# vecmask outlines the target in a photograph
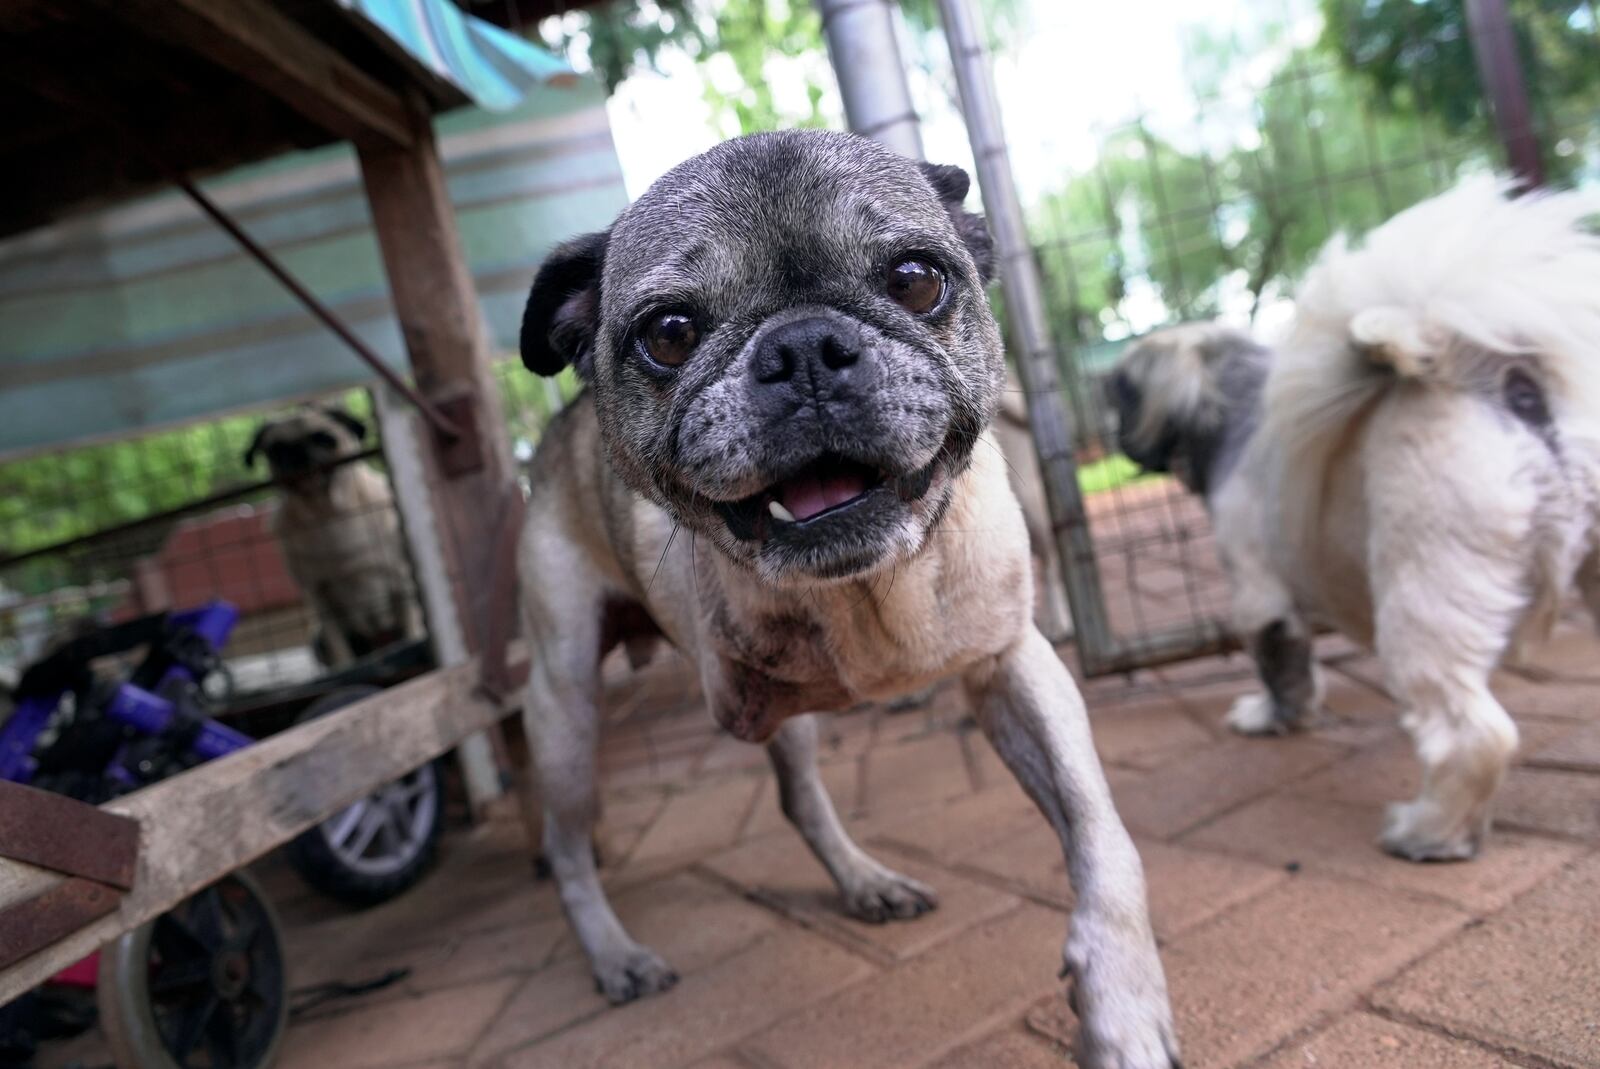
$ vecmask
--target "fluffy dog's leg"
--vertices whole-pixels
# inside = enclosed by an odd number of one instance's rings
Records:
[[[776,773],[782,810],[838,885],[849,914],[873,923],[917,917],[937,906],[937,894],[924,884],[891,870],[868,855],[848,836],[818,774],[815,761],[817,729],[813,714],[788,719],[768,745],[769,757]]]
[[[1232,609],[1235,632],[1244,636],[1265,690],[1237,698],[1226,717],[1229,728],[1246,735],[1283,734],[1304,726],[1320,707],[1323,686],[1313,652],[1310,631],[1293,608],[1291,594],[1270,570],[1265,553],[1244,539],[1219,539],[1232,584]]]
[[[980,722],[993,746],[1053,826],[1061,840],[1077,899],[1064,949],[1065,969],[1074,977],[1073,1002],[1081,1022],[1079,1064],[1086,1069],[1169,1069],[1179,1062],[1165,979],[1149,920],[1142,867],[1138,854],[1116,811],[1092,741],[1085,707],[1070,674],[1044,637],[1031,627],[1013,648],[966,676]]]
[[[1226,718],[1228,726],[1244,735],[1284,734],[1304,727],[1320,706],[1323,692],[1321,675],[1316,663],[1309,630],[1298,616],[1290,613],[1258,628],[1249,636],[1248,647],[1265,692],[1243,696],[1234,703]]]
[[[615,1004],[670,988],[679,977],[657,954],[630,938],[611,908],[598,877],[591,835],[598,815],[596,758],[600,720],[597,707],[598,613],[591,613],[593,628],[573,616],[570,631],[556,638],[541,636],[540,651],[531,668],[524,718],[544,812],[544,850],[557,884],[564,911],[588,957],[599,989]]]
[[[1411,708],[1402,721],[1413,737],[1424,774],[1422,789],[1415,800],[1390,806],[1380,841],[1388,852],[1416,861],[1469,859],[1477,854],[1487,840],[1491,816],[1491,803],[1517,745],[1518,733],[1513,721],[1487,688],[1487,670],[1454,663],[1443,666],[1401,670],[1404,681],[1398,688]]]
[[[1585,560],[1579,569],[1577,577],[1578,589],[1598,629],[1600,629],[1600,549],[1596,549]]]
[[[1439,551],[1473,577],[1481,602],[1469,605],[1420,596],[1418,590],[1449,590],[1449,577],[1435,574],[1414,585],[1381,573],[1373,578],[1378,591],[1376,646],[1393,689],[1407,709],[1401,721],[1414,739],[1424,781],[1416,800],[1390,806],[1380,841],[1388,852],[1413,860],[1460,860],[1474,857],[1488,839],[1492,801],[1518,743],[1517,726],[1489,690],[1488,678],[1506,646],[1516,616],[1492,611],[1490,601],[1521,599],[1522,572],[1513,563]],[[1412,561],[1410,571],[1427,572],[1426,562]]]

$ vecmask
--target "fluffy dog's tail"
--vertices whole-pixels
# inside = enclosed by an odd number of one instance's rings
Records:
[[[1264,420],[1273,440],[1286,450],[1285,469],[1297,476],[1283,487],[1284,520],[1292,537],[1306,538],[1320,528],[1323,475],[1354,424],[1385,392],[1407,381],[1433,388],[1466,390],[1481,385],[1485,372],[1500,374],[1513,362],[1537,367],[1553,420],[1565,430],[1598,439],[1575,445],[1600,464],[1600,238],[1588,226],[1600,212],[1600,196],[1591,191],[1511,196],[1508,184],[1483,177],[1464,181],[1451,191],[1407,209],[1370,233],[1359,247],[1337,237],[1323,249],[1297,295],[1295,320],[1269,375],[1264,400]]]

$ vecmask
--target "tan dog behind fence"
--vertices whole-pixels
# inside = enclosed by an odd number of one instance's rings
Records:
[[[321,663],[335,669],[389,645],[422,637],[424,628],[392,492],[385,476],[354,458],[361,452],[366,424],[341,408],[309,406],[264,423],[243,458],[249,467],[264,455],[274,480],[282,489],[282,502],[274,523],[290,573],[304,594],[318,624],[313,646]]]

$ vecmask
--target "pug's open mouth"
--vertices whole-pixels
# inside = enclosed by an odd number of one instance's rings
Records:
[[[826,535],[831,527],[868,522],[900,512],[900,507],[924,497],[934,481],[943,455],[943,451],[925,466],[913,472],[895,475],[875,466],[835,454],[822,453],[757,493],[736,502],[717,502],[715,507],[734,536],[745,541],[764,541],[786,538],[809,539]]]

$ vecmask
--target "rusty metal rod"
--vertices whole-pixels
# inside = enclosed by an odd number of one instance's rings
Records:
[[[228,215],[186,177],[176,175],[173,180],[195,204],[232,237],[318,319],[344,341],[354,354],[420,411],[436,433],[452,441],[460,438],[461,430],[430,401],[419,393],[387,364],[314,295],[308,290],[267,250],[256,242]]]
[[[1497,132],[1512,170],[1530,187],[1542,186],[1546,179],[1529,99],[1525,73],[1518,51],[1514,27],[1504,0],[1467,0],[1465,7],[1471,43],[1483,89],[1489,101]]]

